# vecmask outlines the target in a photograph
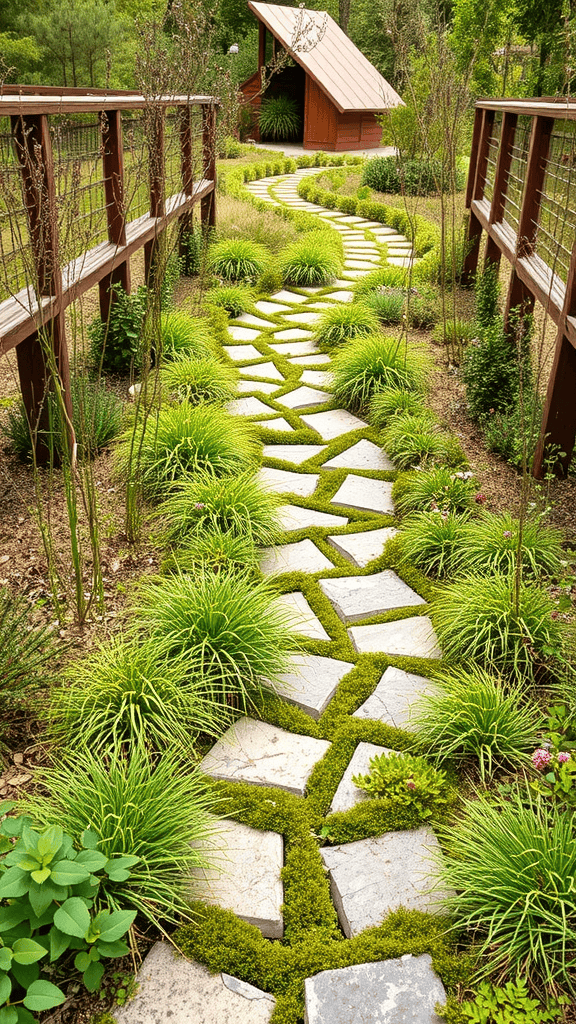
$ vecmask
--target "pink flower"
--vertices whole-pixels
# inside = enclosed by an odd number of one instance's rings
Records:
[[[406,784],[407,788],[411,790],[415,790],[416,789],[416,785],[413,779],[408,779],[407,781],[406,779]]]
[[[558,752],[557,759],[560,764],[565,763],[571,760],[571,754],[568,752]]]
[[[197,510],[201,510],[205,508],[205,504],[200,502],[196,502],[198,503],[195,503],[194,508]]]
[[[503,537],[507,539],[510,539],[512,536],[512,532],[508,530],[507,530],[503,532]]]
[[[542,770],[551,763],[552,756],[548,750],[542,748],[538,748],[533,752],[531,759],[534,766],[537,770]]]
[[[481,493],[477,493],[475,496],[475,502],[479,504],[484,504],[486,501],[486,497]]]

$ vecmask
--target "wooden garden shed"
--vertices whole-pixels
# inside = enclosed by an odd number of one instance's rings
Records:
[[[272,77],[266,95],[286,92],[297,100],[301,110],[303,129],[302,141],[305,149],[333,151],[372,148],[380,146],[382,130],[375,116],[403,103],[401,98],[330,16],[323,12],[295,8],[250,0],[249,7],[260,23],[258,70],[241,86],[241,90],[255,111],[255,132],[257,136],[257,114],[261,101],[261,71],[267,59],[267,33],[271,34],[273,54],[281,47],[295,63]]]

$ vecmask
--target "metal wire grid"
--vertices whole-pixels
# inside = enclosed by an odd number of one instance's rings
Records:
[[[150,208],[150,192],[149,159],[145,116],[142,112],[134,113],[127,111],[122,111],[122,130],[124,157],[124,192],[126,212],[126,220],[131,221],[149,212]]]
[[[493,125],[490,136],[487,141],[488,150],[487,157],[486,177],[484,187],[484,198],[492,202],[493,196],[498,153],[500,144],[500,140],[502,120],[502,116],[501,112],[496,112]]]
[[[505,196],[503,220],[514,228],[515,232],[518,232],[520,213],[527,163],[532,123],[532,118],[526,115],[521,115],[518,120],[513,143],[511,147],[512,157],[509,170],[504,184]]]
[[[165,198],[183,192],[181,144],[180,132],[181,114],[180,110],[168,111],[165,124]],[[202,159],[202,118],[200,109],[193,108],[191,112],[191,122],[192,159],[193,179],[196,181],[202,178],[203,174]]]
[[[31,259],[31,250],[27,214],[23,199],[21,171],[18,166],[8,118],[0,118],[0,257],[2,268],[0,275],[0,302],[17,293],[27,285],[28,275],[32,272]]]
[[[103,165],[103,150],[100,121],[93,115],[51,115],[50,122],[58,216],[60,263],[67,263],[108,238],[107,211]]]
[[[536,230],[535,251],[544,261],[563,281],[567,281],[572,249],[576,236],[576,138],[572,123],[558,124],[551,137],[550,149],[542,191],[539,197],[540,208]]]

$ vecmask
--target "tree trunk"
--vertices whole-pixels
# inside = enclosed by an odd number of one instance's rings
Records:
[[[350,13],[350,8],[351,0],[339,0],[339,25],[346,34],[348,31],[348,25]]]

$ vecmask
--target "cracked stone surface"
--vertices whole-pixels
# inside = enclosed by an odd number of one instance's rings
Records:
[[[282,939],[284,929],[282,912],[283,888],[280,876],[284,860],[283,837],[274,831],[261,831],[235,821],[214,819],[214,830],[209,837],[192,845],[205,857],[209,867],[196,867],[191,874],[190,897],[232,911],[239,917],[258,928],[266,938]]]
[[[246,398],[235,399],[228,403],[227,408],[230,413],[241,416],[257,416],[265,414],[273,416],[276,411],[255,397],[248,397]]]
[[[166,943],[157,942],[146,957],[137,975],[138,987],[136,995],[124,1007],[114,1007],[114,1016],[119,1024],[166,1024],[168,1006],[170,1013],[170,1024],[257,1024],[269,1024],[276,1000],[270,995],[244,982],[225,974],[212,974],[201,964],[184,960]]]
[[[241,373],[243,377],[258,377],[267,378],[274,380],[283,381],[284,377],[283,376],[272,361],[267,362],[242,368]]]
[[[360,964],[338,969],[323,971],[305,980],[305,1024],[443,1024],[435,1012],[435,1005],[446,1003],[446,993],[440,980],[433,970],[431,955],[425,954],[415,957],[410,953],[396,959]]]
[[[327,741],[291,733],[270,724],[245,717],[238,720],[218,741],[200,763],[200,770],[211,777],[232,782],[240,781],[263,786],[275,786],[299,796],[304,796],[307,781],[315,765],[324,756],[331,744]]]
[[[383,481],[365,477],[349,474],[331,500],[331,504],[363,510],[379,512],[385,514],[394,514],[394,504],[392,498],[392,483],[388,481]]]
[[[266,575],[299,571],[309,573],[315,573],[327,569],[334,569],[333,565],[311,540],[305,539],[301,541],[262,549],[262,556],[260,564],[261,572]]]
[[[324,463],[323,468],[332,469],[348,468],[353,469],[388,471],[393,471],[395,467],[386,454],[379,446],[366,439],[361,439],[359,442]]]
[[[278,403],[292,409],[298,409],[312,407],[326,402],[330,400],[332,396],[324,391],[320,391],[308,386],[300,386],[294,390],[278,398]]]
[[[308,603],[301,591],[287,593],[276,598],[274,602],[288,617],[294,633],[314,639],[329,641],[330,637]]]
[[[318,474],[297,473],[263,466],[258,473],[259,482],[267,489],[279,493],[289,493],[301,496],[309,496],[314,492],[319,478]]]
[[[350,627],[348,633],[357,651],[370,653],[380,652],[392,655],[438,659],[442,656],[430,618],[426,616],[416,616],[411,618],[372,625]]]
[[[279,683],[274,684],[275,690],[290,703],[294,704],[317,721],[334,695],[342,678],[354,668],[353,664],[315,655],[304,654],[293,656],[293,670],[282,675]]]
[[[350,762],[344,773],[332,800],[329,813],[334,813],[347,811],[359,803],[371,799],[368,793],[355,785],[352,780],[354,776],[370,774],[370,761],[373,757],[393,752],[388,748],[366,742],[361,742],[357,746]]]
[[[362,429],[367,426],[366,422],[343,409],[336,409],[302,416],[302,421],[308,426],[317,431],[324,440],[331,440],[343,434],[353,430]]]
[[[253,345],[238,345],[234,346],[230,345],[224,345],[223,348],[232,361],[238,362],[249,361],[257,358],[262,359],[262,354]]]
[[[260,300],[255,303],[255,308],[265,314],[269,313],[274,315],[281,312],[288,311],[290,307],[280,303],[264,300]]]
[[[259,330],[243,327],[228,326],[227,331],[234,340],[250,342],[260,335],[260,331]]]
[[[260,381],[240,380],[236,385],[238,393],[247,393],[258,392],[266,394],[270,394],[278,390],[279,385],[275,383]]]
[[[417,830],[394,832],[337,846],[321,848],[320,852],[325,866],[329,873],[332,897],[344,933],[349,939],[369,927],[379,925],[390,912],[402,906],[409,910],[437,912],[443,895],[430,892],[438,875],[433,856],[441,850],[432,829],[423,827]]]
[[[373,693],[354,713],[354,717],[381,721],[389,725],[410,731],[412,727],[412,706],[423,696],[437,692],[433,682],[426,678],[416,674],[410,673],[390,665],[385,671]]]
[[[365,531],[361,533],[338,536],[330,536],[326,539],[343,556],[359,567],[364,568],[368,563],[382,554],[385,544],[399,532],[395,527],[386,527],[380,529]]]
[[[348,522],[348,518],[298,506],[292,505],[284,505],[279,510],[279,521],[281,528],[288,531],[293,530],[302,529],[314,526],[324,527],[345,526]]]
[[[332,603],[339,617],[345,622],[355,622],[397,608],[422,605],[427,603],[393,571],[387,569],[375,574],[364,576],[345,576],[340,578],[321,580],[319,586]]]
[[[301,304],[301,303],[306,302],[307,296],[296,293],[282,288],[282,290],[269,297],[280,302],[285,302]]]
[[[265,427],[268,430],[276,430],[278,431],[293,432],[295,428],[289,424],[283,417],[278,417],[274,419],[265,421],[260,425]]]

